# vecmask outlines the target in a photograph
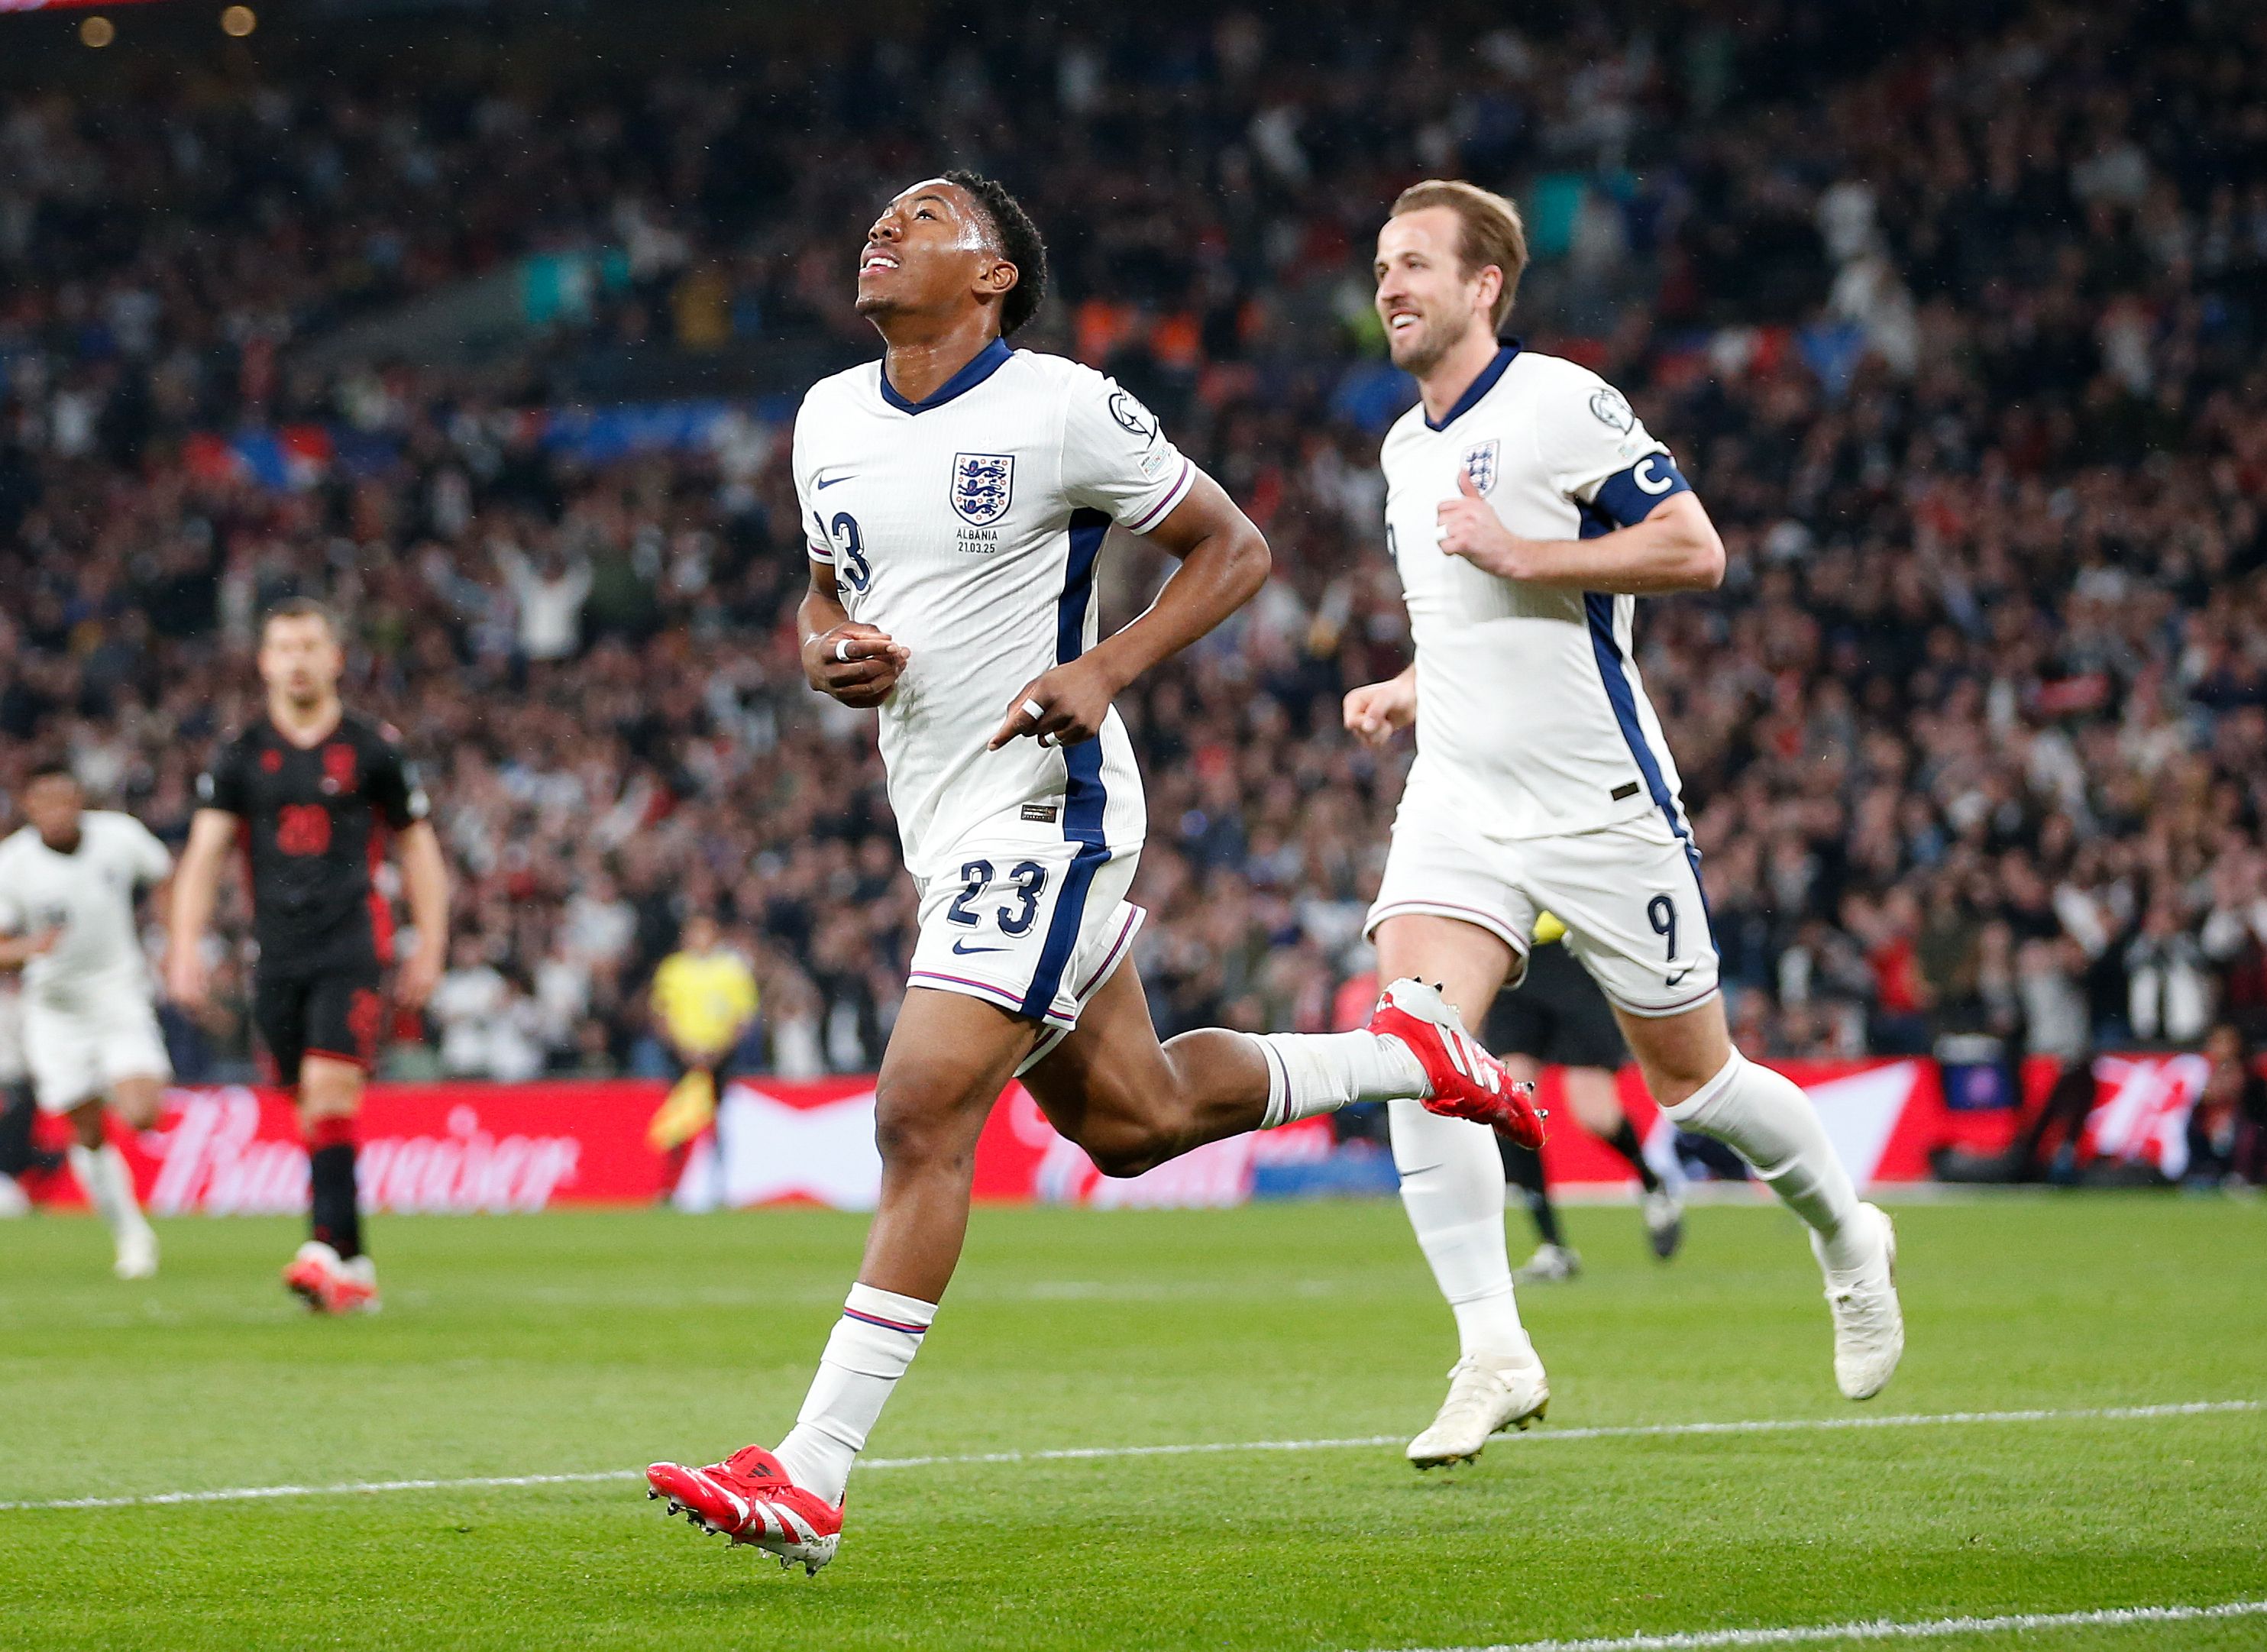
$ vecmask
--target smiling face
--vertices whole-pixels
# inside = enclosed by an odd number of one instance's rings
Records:
[[[1493,335],[1492,312],[1502,287],[1503,271],[1492,264],[1467,273],[1462,254],[1462,223],[1455,210],[1432,205],[1390,217],[1380,231],[1374,271],[1376,278],[1376,307],[1386,330],[1390,355],[1396,366],[1423,378],[1477,328]]]
[[[892,200],[870,227],[858,265],[856,310],[886,332],[890,319],[908,315],[949,316],[964,306],[994,304],[1017,283],[1017,268],[1001,255],[993,228],[979,205],[959,186],[938,178],[916,184]]]

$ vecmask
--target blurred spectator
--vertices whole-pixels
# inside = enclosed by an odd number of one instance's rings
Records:
[[[1463,42],[1452,19],[1359,4],[1309,14],[997,14],[987,53],[932,75],[971,13],[914,5],[892,47],[847,33],[708,53],[695,26],[662,70],[613,70],[496,13],[415,85],[344,44],[201,70],[136,96],[43,84],[0,122],[0,829],[33,743],[67,745],[92,787],[179,840],[202,751],[258,709],[246,645],[258,606],[291,591],[331,596],[354,629],[349,697],[389,716],[422,760],[455,880],[456,969],[432,1016],[451,1071],[620,1071],[652,1050],[647,989],[687,913],[712,911],[761,951],[779,1071],[869,1066],[896,1016],[915,910],[865,717],[803,688],[791,616],[808,565],[786,454],[791,395],[644,410],[636,440],[591,441],[568,402],[608,403],[632,369],[705,386],[767,363],[800,382],[874,349],[848,302],[854,252],[873,206],[928,157],[977,158],[1019,188],[1052,239],[1057,289],[1031,338],[1117,373],[1266,529],[1278,577],[1235,622],[1122,697],[1151,793],[1141,961],[1159,1025],[1304,1024],[1368,962],[1358,933],[1407,758],[1354,750],[1338,731],[1338,697],[1404,663],[1407,625],[1379,536],[1376,441],[1408,391],[1379,361],[1365,249],[1384,202],[1409,177],[1460,172],[1519,195],[1538,248],[1518,323],[1538,344],[1597,365],[1679,454],[1733,553],[1722,591],[1642,605],[1635,653],[1682,768],[1742,1036],[1780,1056],[1923,1050],[1989,1037],[2071,1062],[2129,1041],[2191,1042],[2216,1015],[2267,1033],[2267,200],[2248,62],[2267,55],[2257,9],[2047,2],[2020,11],[1882,10],[1826,40],[1790,11],[1618,10]],[[497,275],[545,313],[518,348],[473,371],[354,359],[344,328]],[[181,1031],[183,1073],[245,1071],[240,894],[230,897],[210,1024]],[[1160,576],[1155,554],[1115,540],[1104,558],[1111,621],[1137,611]]]
[[[2186,1180],[2196,1186],[2211,1186],[2236,1182],[2256,1187],[2267,1182],[2267,1076],[2263,1076],[2253,1046],[2236,1026],[2224,1023],[2213,1028],[2205,1047],[2212,1068],[2188,1124]]]

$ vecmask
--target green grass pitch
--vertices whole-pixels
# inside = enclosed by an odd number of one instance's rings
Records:
[[[2102,1195],[1910,1205],[1898,1211],[1911,1347],[1897,1382],[1868,1408],[1835,1394],[1816,1271],[1791,1220],[1762,1206],[1698,1208],[1684,1257],[1654,1265],[1630,1210],[1578,1209],[1570,1221],[1590,1269],[1578,1282],[1522,1294],[1554,1385],[1550,1422],[1461,1471],[1420,1477],[1390,1444],[872,1467],[854,1477],[841,1554],[814,1580],[665,1520],[635,1479],[387,1491],[107,1509],[0,1508],[0,1648],[1387,1648],[2241,1601],[2267,1597],[2267,1412],[2007,1420],[1844,1430],[1552,1436],[1632,1425],[2267,1400],[2267,1204]],[[148,1286],[113,1281],[100,1230],[81,1219],[0,1226],[0,1503],[273,1485],[620,1472],[668,1455],[701,1462],[784,1431],[854,1268],[863,1219],[804,1210],[693,1218],[649,1211],[373,1222],[389,1301],[375,1320],[311,1320],[274,1281],[297,1234],[284,1222],[188,1220],[165,1224],[165,1272]],[[1195,1213],[979,1210],[958,1281],[869,1452],[884,1459],[1073,1448],[1405,1436],[1429,1419],[1454,1352],[1449,1323],[1394,1203],[1346,1202]],[[2014,1651],[2267,1646],[2267,1617],[1933,1638],[1919,1645]]]

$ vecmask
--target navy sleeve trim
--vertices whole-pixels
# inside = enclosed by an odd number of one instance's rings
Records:
[[[1676,493],[1692,491],[1691,485],[1668,454],[1656,452],[1644,457],[1628,469],[1610,477],[1598,485],[1592,503],[1618,527],[1627,527],[1645,519],[1662,500]]]

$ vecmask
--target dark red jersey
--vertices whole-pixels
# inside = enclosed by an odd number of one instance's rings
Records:
[[[428,803],[393,731],[348,711],[331,734],[311,747],[291,743],[266,716],[224,744],[198,785],[200,804],[237,816],[246,855],[263,973],[321,967],[366,949],[380,961],[390,961],[393,921],[374,880],[391,834],[425,817]]]

